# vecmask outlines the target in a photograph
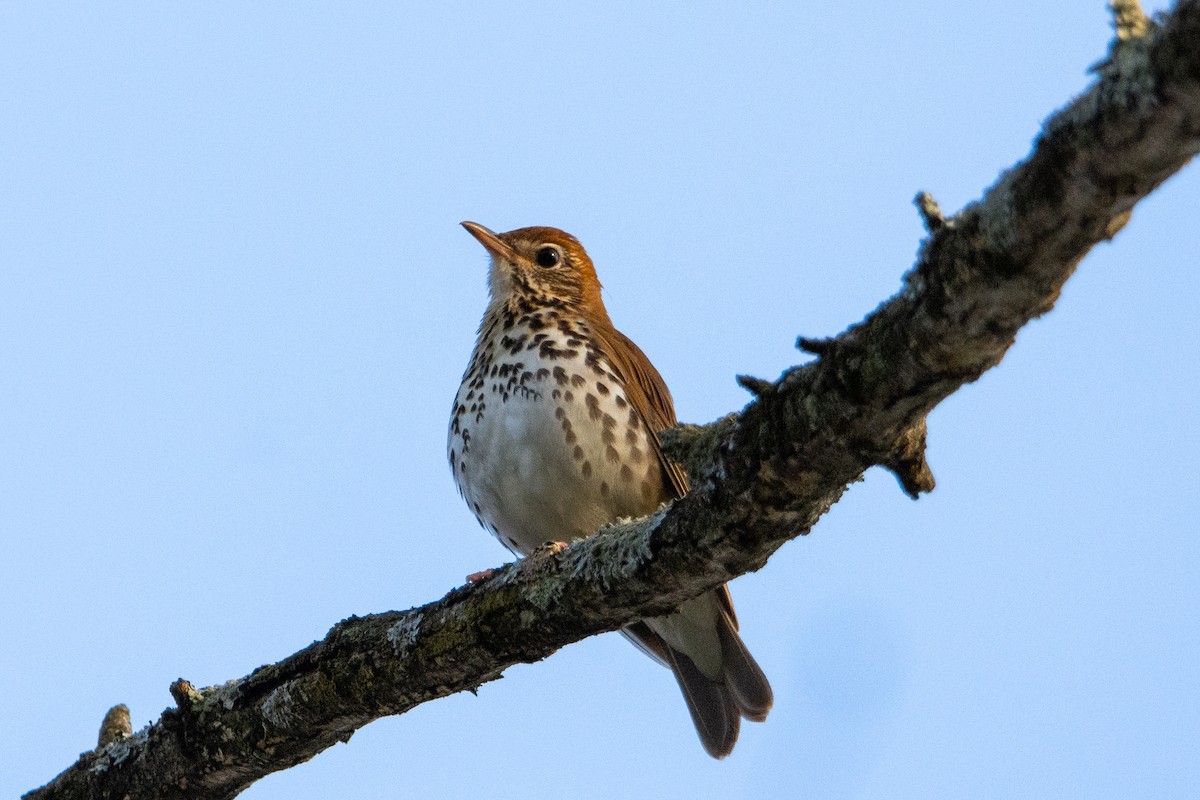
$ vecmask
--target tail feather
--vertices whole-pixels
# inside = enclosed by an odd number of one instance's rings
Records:
[[[681,689],[697,732],[705,749],[712,757],[720,759],[730,754],[738,737],[740,725],[739,709],[732,693],[726,685],[714,681],[702,674],[688,656],[668,647],[667,653],[671,668]]]
[[[766,676],[746,647],[736,630],[735,624],[723,612],[717,626],[720,637],[725,681],[735,702],[739,713],[749,720],[759,722],[764,721],[773,705],[773,692]]]
[[[765,720],[773,703],[773,693],[767,678],[740,638],[728,595],[717,592],[707,597],[719,601],[709,606],[711,613],[707,618],[716,637],[709,637],[707,647],[720,647],[719,661],[700,653],[707,663],[713,664],[707,676],[688,653],[679,648],[691,644],[694,648],[696,640],[678,636],[679,628],[664,628],[672,618],[658,618],[655,628],[643,621],[629,626],[621,631],[648,655],[671,669],[679,685],[701,742],[710,755],[719,759],[729,755],[737,741],[742,717],[757,722]],[[691,610],[694,615],[706,600],[703,596]],[[656,629],[680,643],[672,646]],[[692,616],[692,625],[696,624],[697,617]]]

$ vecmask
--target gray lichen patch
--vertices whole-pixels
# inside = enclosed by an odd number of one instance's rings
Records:
[[[276,728],[289,728],[299,717],[295,710],[292,694],[292,688],[290,683],[285,683],[272,691],[263,701],[260,706],[262,716],[265,721]]]
[[[723,479],[724,460],[716,457],[716,452],[726,440],[737,421],[737,414],[730,414],[707,425],[680,424],[662,432],[660,436],[664,449],[671,458],[681,464],[693,483],[706,478]]]
[[[237,704],[241,696],[241,682],[232,680],[223,684],[199,690],[205,704],[219,705],[226,710],[232,710]]]
[[[150,727],[145,727],[139,731],[107,745],[101,751],[102,757],[97,759],[88,768],[88,772],[101,773],[113,767],[120,765],[130,757],[142,752],[148,742]]]
[[[406,616],[398,622],[389,627],[386,633],[386,638],[392,644],[395,655],[400,656],[408,652],[415,644],[420,631],[420,627],[424,619],[424,615],[420,613],[413,613]]]
[[[565,580],[545,580],[532,583],[522,588],[521,592],[523,599],[538,609],[544,611],[550,608],[560,600],[565,588]],[[522,613],[522,623],[528,625],[532,616],[531,612]]]
[[[568,566],[572,575],[596,580],[607,589],[614,580],[630,577],[649,560],[652,554],[650,543],[651,535],[663,518],[670,505],[664,505],[647,517],[630,520],[619,520],[602,528],[597,534],[586,540],[588,546],[573,548],[566,553],[573,562]]]

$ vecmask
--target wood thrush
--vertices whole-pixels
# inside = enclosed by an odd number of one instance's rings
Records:
[[[481,323],[476,344],[453,406],[447,449],[455,481],[478,520],[516,554],[525,555],[546,542],[580,538],[619,518],[643,516],[688,492],[687,478],[679,466],[665,458],[657,434],[676,423],[672,398],[661,376],[640,349],[611,324],[591,259],[575,237],[552,227],[531,227],[498,234],[475,222],[461,223],[491,254],[489,278],[490,301]],[[633,624],[622,631],[644,651],[674,672],[705,750],[717,759],[729,754],[737,740],[740,718],[763,721],[774,701],[769,683],[741,640],[729,591],[724,587],[683,604],[674,614]]]

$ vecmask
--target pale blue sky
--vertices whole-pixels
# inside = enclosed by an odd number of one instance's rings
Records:
[[[498,230],[543,223],[575,232],[596,259],[613,319],[648,352],[672,387],[681,419],[702,423],[744,405],[735,373],[773,377],[796,360],[795,335],[835,335],[898,289],[923,233],[911,197],[926,188],[952,213],[1026,153],[1041,120],[1083,88],[1110,35],[1102,2],[1055,3],[659,4],[456,4],[6,3],[0,19],[0,533],[4,722],[0,727],[0,797],[40,786],[91,745],[108,706],[129,703],[136,728],[158,717],[175,677],[208,686],[304,647],[342,617],[426,603],[506,555],[461,505],[443,458],[446,417],[484,305],[485,252],[456,223],[471,218]],[[929,453],[939,490],[914,504],[879,470],[854,486],[808,538],[788,544],[765,569],[734,583],[745,638],[774,682],[778,704],[765,725],[747,725],[734,756],[718,764],[702,753],[672,678],[614,635],[587,641],[482,688],[373,725],[309,763],[256,784],[245,798],[559,797],[1186,797],[1200,781],[1200,517],[1197,322],[1200,172],[1193,165],[1138,208],[1128,228],[1085,260],[1054,313],[1026,328],[1004,363],[932,414]]]

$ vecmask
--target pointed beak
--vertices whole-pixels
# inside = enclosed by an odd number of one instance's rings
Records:
[[[465,221],[460,224],[485,247],[491,254],[499,259],[515,263],[521,260],[516,251],[492,231],[484,226],[470,221]]]

